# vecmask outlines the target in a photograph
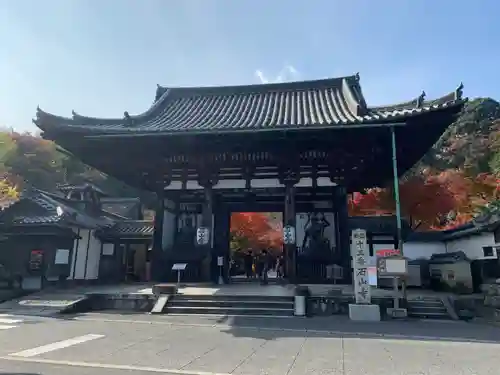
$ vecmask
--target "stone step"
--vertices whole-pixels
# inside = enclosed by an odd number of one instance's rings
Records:
[[[452,319],[448,312],[446,308],[441,300],[409,300],[408,303],[408,316],[418,318],[443,319]]]
[[[228,307],[206,306],[201,307],[193,306],[186,306],[168,305],[164,311],[168,314],[211,315],[234,315],[257,316],[293,316],[293,309],[263,308],[235,307]]]
[[[419,305],[417,306],[411,305],[407,308],[410,310],[441,310],[446,311],[446,310],[445,306],[441,305],[442,306],[433,306]]]
[[[292,309],[294,305],[293,301],[264,301],[260,300],[240,301],[236,300],[196,299],[184,299],[178,300],[175,298],[171,301],[175,306],[192,307],[208,307],[212,306],[221,307],[225,307],[232,308],[230,307],[240,306],[245,308],[249,308]]]
[[[293,316],[294,308],[294,298],[290,296],[240,295],[184,295],[180,294],[172,297],[163,310],[164,313],[183,314],[197,314],[234,315],[257,316]]]
[[[236,295],[214,294],[199,294],[195,295],[189,294],[177,294],[171,299],[176,301],[187,300],[193,300],[222,301],[247,302],[288,302],[293,303],[295,297],[291,296],[283,296],[261,295],[250,295],[240,294]]]
[[[443,305],[442,301],[438,300],[427,301],[421,300],[412,300],[408,301],[409,306],[427,306],[442,307]]]
[[[451,320],[451,318],[447,312],[416,312],[410,311],[409,313],[408,311],[408,316],[413,318],[428,319],[438,319]]]

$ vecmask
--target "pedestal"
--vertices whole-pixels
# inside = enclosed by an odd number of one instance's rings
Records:
[[[380,306],[376,304],[349,304],[349,318],[354,321],[381,321]]]

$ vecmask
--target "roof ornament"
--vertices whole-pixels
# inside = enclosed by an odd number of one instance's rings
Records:
[[[421,95],[417,98],[416,106],[417,108],[421,108],[422,107],[425,100],[426,95],[425,91],[422,91]]]
[[[78,113],[75,113],[77,112],[73,110],[71,111],[73,119],[77,117],[79,117]]]
[[[360,80],[360,73],[358,72],[356,73],[355,74],[355,78],[358,83]]]
[[[132,126],[134,124],[134,120],[132,118],[129,114],[128,111],[125,111],[124,114],[124,118],[126,126]]]
[[[155,97],[155,102],[159,100],[168,90],[168,88],[166,87],[164,87],[159,84],[157,84],[157,87]]]
[[[463,83],[460,83],[460,84],[457,88],[454,93],[455,100],[461,100],[463,95],[463,90],[464,86]]]

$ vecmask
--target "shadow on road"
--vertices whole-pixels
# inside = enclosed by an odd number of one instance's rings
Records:
[[[276,319],[268,318],[233,317],[229,316],[217,319],[217,324],[226,326],[221,330],[236,337],[248,337],[272,340],[281,337],[293,337],[309,335],[329,337],[360,338],[369,339],[368,338],[398,340],[440,341],[461,342],[479,342],[500,344],[500,328],[477,324],[458,321],[431,321],[427,322],[418,320],[370,322],[352,322],[346,316],[330,317]]]
[[[283,337],[301,337],[313,335],[317,337],[334,337],[374,339],[431,341],[500,343],[500,328],[481,324],[458,321],[431,321],[417,320],[370,322],[351,322],[348,317],[342,315],[326,317],[300,318],[296,317],[282,318],[272,317],[188,315],[181,316],[164,314],[160,315],[150,315],[142,313],[106,311],[89,313],[53,316],[61,320],[106,321],[113,323],[130,323],[157,324],[175,326],[213,328],[235,337],[245,337],[271,340]]]

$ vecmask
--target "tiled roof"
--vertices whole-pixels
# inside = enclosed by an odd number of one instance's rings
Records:
[[[382,123],[404,121],[408,118],[425,113],[460,106],[462,102],[462,85],[452,93],[436,100],[426,101],[424,93],[414,100],[396,105],[381,107],[367,107],[359,82],[359,75],[330,79],[272,84],[240,86],[190,88],[171,88],[159,87],[157,91],[157,100],[151,108],[142,114],[131,117],[126,111],[122,119],[102,119],[82,116],[74,112],[72,119],[53,115],[38,109],[34,123],[45,132],[72,131],[96,134],[168,133],[191,132],[286,129],[335,127],[371,123]]]
[[[79,225],[90,228],[99,227],[105,227],[114,224],[114,221],[104,216],[91,214],[74,206],[76,203],[54,194],[34,189],[29,189],[23,193],[19,201],[26,200],[33,202],[46,212],[42,214],[31,214],[27,212],[13,218],[13,223],[27,225],[52,224],[60,224],[64,223],[72,225]],[[14,208],[13,204],[10,208]]]
[[[101,189],[97,186],[91,183],[84,183],[80,184],[63,184],[58,186],[58,190],[59,190],[64,193],[66,193],[72,191],[82,191],[86,189],[91,189],[98,193],[98,194],[103,195],[103,196],[107,194]]]
[[[97,232],[97,235],[102,238],[104,237],[108,238],[112,237],[117,238],[149,238],[153,236],[154,229],[154,225],[152,221],[132,220],[118,222],[112,227],[102,229]]]
[[[140,211],[140,199],[136,198],[101,198],[101,205],[103,210],[122,217],[130,219],[138,219],[137,215]]]

